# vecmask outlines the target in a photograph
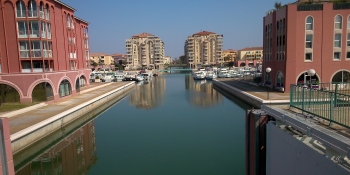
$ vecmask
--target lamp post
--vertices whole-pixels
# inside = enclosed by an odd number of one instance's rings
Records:
[[[266,68],[267,78],[267,82],[269,82],[269,80],[270,76],[269,75],[271,71],[271,68],[269,67]],[[267,88],[267,100],[269,100],[269,86]],[[271,83],[269,83],[267,84],[269,85]]]
[[[307,71],[307,75],[305,72],[304,75],[304,86],[306,86],[306,77],[309,76],[310,78],[310,80],[308,84],[310,85],[310,89],[311,88],[311,84],[312,76],[313,76],[317,73],[316,72],[314,69],[310,69]]]

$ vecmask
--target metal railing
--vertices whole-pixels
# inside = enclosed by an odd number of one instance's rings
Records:
[[[292,84],[290,87],[290,107],[296,108],[302,111],[323,119],[329,121],[329,124],[335,123],[350,129],[350,94],[344,94],[350,91],[338,91],[337,87],[339,88],[343,84],[350,85],[350,83],[322,83],[320,84],[296,84],[298,85]],[[326,89],[327,86],[321,86],[329,84],[331,88],[335,84],[335,89]]]

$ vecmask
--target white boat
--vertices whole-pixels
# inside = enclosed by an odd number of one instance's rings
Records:
[[[136,81],[141,82],[139,81],[144,81],[144,77],[141,75],[136,75]]]
[[[204,80],[206,75],[205,71],[196,71],[198,72],[194,72],[193,75],[194,80]]]
[[[217,78],[217,75],[212,71],[208,71],[206,74],[205,79],[209,80],[213,80],[213,79]]]
[[[141,74],[143,77],[145,81],[150,81],[152,78],[152,73],[150,72],[146,72]]]
[[[230,78],[231,76],[228,72],[226,68],[222,68],[219,70],[218,77],[221,78]]]
[[[122,81],[124,78],[124,74],[121,72],[118,73],[114,75],[116,76],[114,77],[115,79],[115,81]]]

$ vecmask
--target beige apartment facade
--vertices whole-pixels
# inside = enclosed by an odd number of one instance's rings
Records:
[[[223,53],[224,62],[229,62],[233,61],[232,62],[236,60],[238,57],[238,52],[237,50],[229,49],[228,50],[224,50]]]
[[[187,40],[185,42],[185,47],[184,47],[186,59],[187,59],[187,64],[192,68],[197,68],[205,66],[215,65],[218,66],[222,65],[224,61],[223,56],[223,35],[219,35],[213,32],[205,31],[201,31],[199,32],[194,34],[190,36],[188,36]]]
[[[164,64],[170,64],[172,60],[171,56],[165,56],[164,59]]]
[[[239,50],[238,51],[238,55],[236,60],[235,61],[235,65],[236,67],[253,66],[257,66],[262,64],[263,48],[264,47],[249,47]]]
[[[164,64],[164,42],[158,37],[148,33],[143,32],[143,33],[132,36],[131,38],[126,40],[126,55],[127,67],[131,69],[146,68],[159,68],[159,66]]]
[[[97,64],[97,65],[101,66],[105,65],[109,66],[110,65],[114,65],[114,57],[113,59],[112,55],[104,53],[90,53],[90,58],[91,62],[96,62]]]

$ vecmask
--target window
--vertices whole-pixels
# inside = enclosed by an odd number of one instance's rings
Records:
[[[52,58],[52,53],[53,55],[52,50],[52,42],[48,42],[48,57],[51,58]]]
[[[26,21],[19,21],[17,22],[18,32],[18,38],[27,38],[28,36],[28,27]]]
[[[306,53],[305,56],[305,60],[307,61],[311,61],[312,59],[312,53]]]
[[[44,19],[44,5],[41,1],[40,4],[40,10],[39,15],[41,19]]]
[[[46,17],[46,20],[50,20],[50,14],[49,7],[50,6],[46,5],[45,13]]]
[[[334,52],[334,59],[336,60],[340,60],[340,52]]]
[[[306,30],[313,30],[313,17],[309,16],[308,16],[306,20]]]
[[[28,17],[38,17],[38,12],[37,5],[35,0],[31,0],[29,3],[28,10]]]
[[[335,17],[335,29],[341,29],[342,27],[342,16],[338,15]]]
[[[41,22],[41,36],[42,38],[46,38],[46,23],[45,22]]]
[[[59,88],[59,93],[60,97],[62,97],[67,96],[71,94],[71,88],[70,84],[68,80],[63,80],[60,85]]]
[[[36,58],[38,57],[42,57],[41,50],[41,42],[39,41],[31,41],[31,47],[32,57]]]
[[[70,29],[71,23],[71,19],[70,15],[68,15],[67,20],[67,25]]]
[[[20,48],[20,57],[23,58],[29,58],[29,46],[28,41],[21,41],[19,42]]]
[[[350,16],[348,16],[348,24],[347,22],[348,26],[348,29],[350,29]]]
[[[43,50],[43,54],[44,58],[48,58],[47,44],[47,42],[46,41],[42,41]]]
[[[334,41],[334,47],[341,47],[341,34],[335,34]]]
[[[16,7],[16,14],[17,18],[21,18],[26,17],[26,7],[23,1],[21,0],[17,2]]]
[[[346,58],[349,59],[350,59],[350,52],[347,52],[347,54]]]
[[[51,32],[50,23],[46,23],[47,34],[47,38],[50,39],[51,39]]]
[[[306,48],[312,48],[312,45],[313,35],[306,35]]]
[[[350,33],[348,33],[347,36],[347,46],[350,46]]]
[[[2,67],[0,62],[0,73],[2,73]]]
[[[40,21],[30,21],[29,24],[30,34],[30,38],[39,38],[40,29],[39,22]]]

